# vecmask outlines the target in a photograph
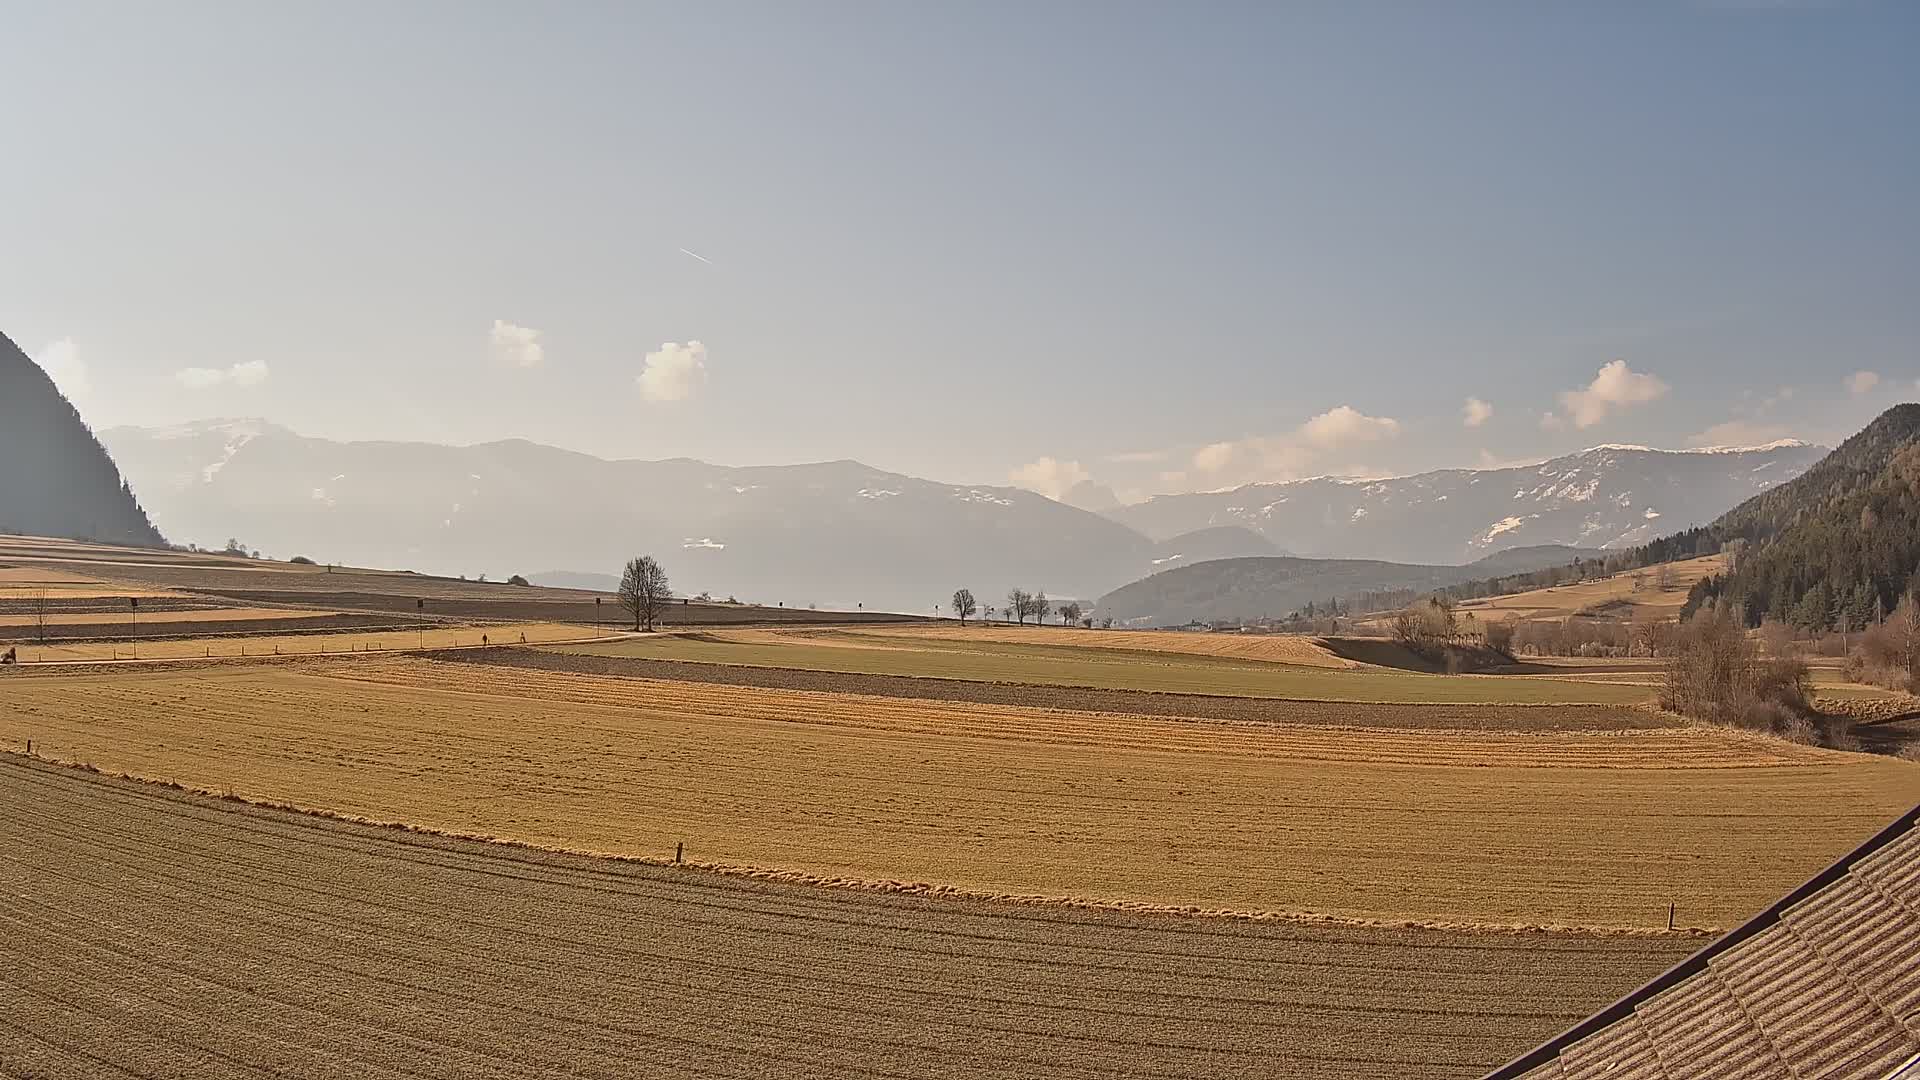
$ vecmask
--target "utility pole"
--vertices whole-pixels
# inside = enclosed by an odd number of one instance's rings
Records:
[[[132,655],[137,659],[137,629],[138,597],[129,597],[130,608],[132,621]]]

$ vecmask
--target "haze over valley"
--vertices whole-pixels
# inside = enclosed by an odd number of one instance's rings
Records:
[[[0,676],[0,1079],[157,1080],[1920,1080],[1920,5],[1889,0],[1187,4],[363,0],[0,0]]]

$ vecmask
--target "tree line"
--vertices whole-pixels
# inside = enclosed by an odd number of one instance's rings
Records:
[[[982,607],[970,588],[955,590],[949,606],[964,626],[966,620],[977,615],[989,621],[997,616],[1023,625],[1030,619],[1037,625],[1043,624],[1050,614],[1058,613],[1062,625],[1078,625],[1091,628],[1094,621],[1079,602],[1071,601],[1056,608],[1043,591],[1031,592],[1017,587],[1009,591],[1005,608]]]

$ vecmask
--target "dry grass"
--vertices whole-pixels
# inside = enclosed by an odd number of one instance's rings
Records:
[[[37,1077],[124,1075],[516,1079],[529,1076],[703,1078],[725,1077],[1129,1080],[1477,1075],[1661,969],[1698,943],[1692,938],[1394,931],[1152,917],[805,888],[658,867],[567,857],[300,816],[0,756],[0,941],[0,1073]]]
[[[1334,655],[1314,638],[1300,635],[1267,635],[1117,630],[1093,630],[1051,626],[970,625],[966,627],[937,625],[891,628],[861,632],[863,637],[898,637],[910,642],[923,640],[1020,643],[1234,658],[1320,668],[1351,668],[1359,665]]]
[[[1463,601],[1459,606],[1460,613],[1473,612],[1479,619],[1555,619],[1606,607],[1605,614],[1617,618],[1630,618],[1640,613],[1669,619],[1677,615],[1695,581],[1724,570],[1726,557],[1720,554],[1670,563],[1672,582],[1665,590],[1656,587],[1658,567],[1626,572],[1602,579],[1496,597]],[[1634,575],[1641,577],[1637,589]]]
[[[1660,926],[1673,899],[1685,924],[1728,925],[1752,913],[1920,797],[1920,769],[1905,763],[1691,729],[1550,733],[1446,732],[1237,724],[629,680],[376,658],[288,667],[20,676],[6,682],[0,740],[114,770],[275,802],[560,848],[659,857],[684,840],[690,859],[820,881],[896,887],[945,886],[984,896],[1128,903],[1197,911],[1319,913],[1353,919],[1487,925]]]
[[[523,643],[531,644],[591,641],[595,632],[577,625],[546,623],[517,623],[505,625],[458,625],[417,630],[393,629],[339,633],[277,634],[265,635],[18,645],[19,659],[24,666],[43,663],[276,656],[313,656],[359,652],[376,652],[434,648],[467,648],[481,645],[483,634],[495,645]],[[303,611],[303,616],[320,617],[325,613]],[[214,612],[182,613],[204,617]]]

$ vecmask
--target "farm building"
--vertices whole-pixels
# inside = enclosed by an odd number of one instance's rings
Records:
[[[1594,1077],[1624,1080],[1819,1078],[1823,1080],[1920,1080],[1920,807],[1913,809],[1864,844],[1742,926],[1559,1037],[1489,1075],[1488,1080],[1555,1080]]]

